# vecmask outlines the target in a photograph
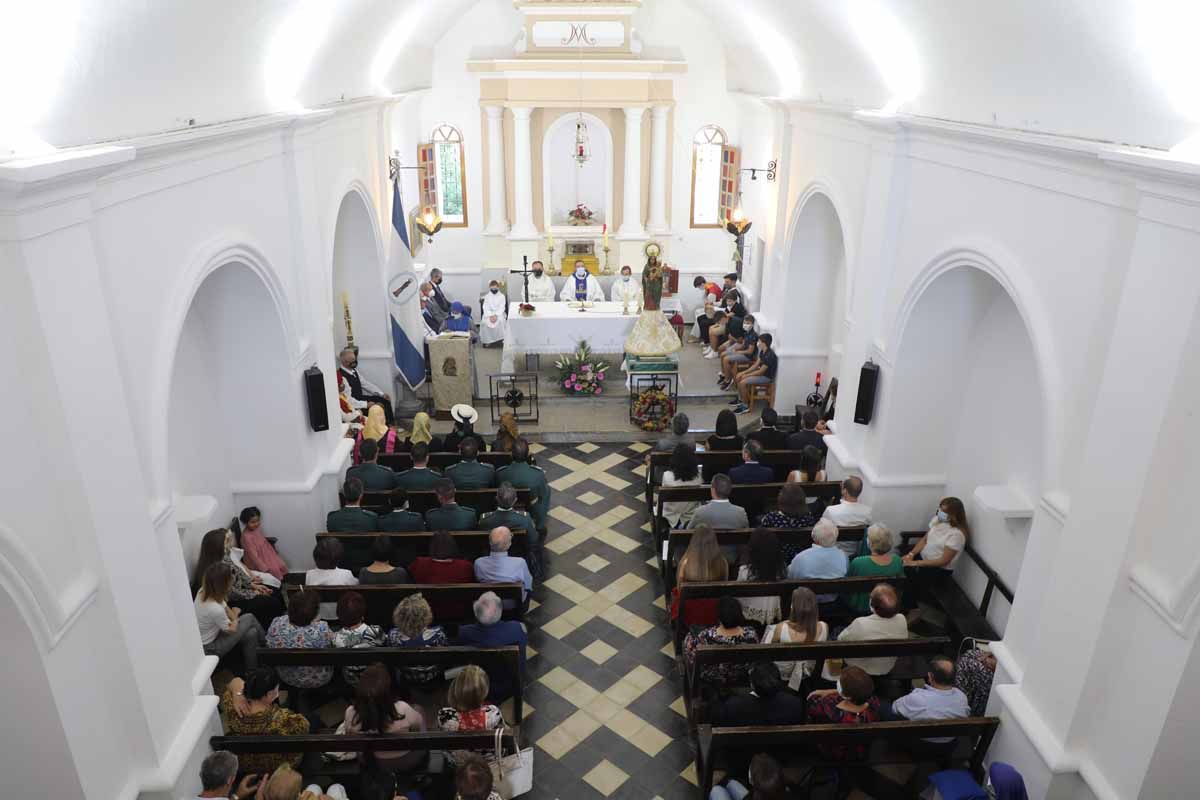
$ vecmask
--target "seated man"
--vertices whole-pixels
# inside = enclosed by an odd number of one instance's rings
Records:
[[[407,491],[401,487],[392,491],[389,496],[390,512],[378,517],[378,530],[392,532],[425,531],[424,519],[420,513],[409,510]]]
[[[811,529],[812,546],[803,550],[794,557],[787,569],[788,580],[844,578],[848,570],[848,558],[837,546],[838,528],[829,520],[821,520]],[[831,603],[837,600],[837,594],[818,594],[817,599],[819,603]]]
[[[750,694],[733,694],[727,699],[716,704],[710,712],[710,722],[715,726],[799,725],[805,722],[806,706],[804,698],[787,690],[787,684],[783,681],[777,664],[773,661],[755,662],[749,672]]]
[[[361,480],[354,478],[347,478],[342,493],[345,504],[342,508],[327,513],[326,530],[330,532],[373,532],[378,530],[378,516],[375,512],[361,507],[364,488]]]
[[[759,484],[772,482],[775,477],[774,469],[767,465],[759,463],[763,449],[759,442],[752,440],[747,440],[744,444],[742,450],[743,463],[729,469],[729,478],[736,484]]]
[[[722,303],[725,314],[725,319],[724,323],[717,321],[710,327],[708,343],[704,350],[705,358],[715,358],[715,352],[726,339],[728,323],[734,319],[740,320],[746,316],[747,312],[741,301],[741,295],[735,291],[728,291],[723,295]]]
[[[450,479],[458,490],[491,488],[496,485],[495,466],[488,464],[478,462],[479,445],[478,438],[464,438],[459,445],[460,461],[448,466],[445,473],[445,477]]]
[[[753,315],[747,315],[742,322],[740,328],[740,337],[731,338],[732,343],[721,351],[721,369],[718,378],[718,383],[721,389],[728,389],[732,383],[733,379],[742,365],[749,365],[755,361],[757,353],[757,344],[758,334],[754,331],[755,321]],[[731,322],[730,329],[734,327]]]
[[[605,299],[602,287],[596,277],[590,274],[581,260],[576,260],[573,274],[565,280],[559,294],[559,301],[564,302],[603,302]]]
[[[778,415],[774,408],[768,406],[763,409],[761,416],[761,428],[747,435],[748,439],[759,442],[765,450],[788,450],[787,443],[788,435],[777,428],[778,420]]]
[[[930,666],[925,685],[896,700],[882,711],[884,719],[925,720],[961,719],[971,716],[969,702],[965,694],[955,686],[955,664],[949,657],[938,655],[930,659]],[[955,739],[938,737],[920,740],[920,745],[932,745],[932,747],[919,747],[915,750],[929,750],[931,756],[953,749]]]
[[[810,408],[805,410],[801,416],[801,430],[788,436],[787,449],[801,451],[809,445],[819,448],[823,457],[827,451],[827,446],[824,441],[824,435],[816,431],[820,419],[818,412],[814,409]]]
[[[198,798],[253,798],[261,781],[265,779],[265,775],[247,774],[242,778],[235,791],[234,787],[239,769],[239,761],[237,755],[225,750],[219,750],[208,754],[201,763],[199,775],[202,790]]]
[[[516,488],[510,483],[506,481],[501,483],[497,491],[497,510],[483,516],[478,523],[478,530],[490,530],[502,526],[514,531],[520,529],[526,531],[527,559],[530,564],[531,571],[535,576],[539,575],[537,560],[533,555],[536,549],[539,538],[537,528],[529,515],[514,508],[518,496]]]
[[[443,476],[436,471],[428,467],[429,453],[429,445],[423,442],[412,444],[411,455],[413,467],[398,474],[395,481],[397,488],[413,491],[430,490]]]
[[[746,510],[740,506],[730,503],[733,482],[729,476],[721,473],[713,476],[710,487],[711,500],[697,509],[688,528],[693,529],[706,525],[716,530],[725,529],[744,529],[750,527]]]
[[[527,510],[539,531],[545,531],[550,502],[551,491],[543,469],[531,463],[529,443],[525,438],[519,438],[512,444],[512,463],[497,470],[496,479],[501,482],[508,482],[518,489],[524,488],[530,490],[530,505]]]
[[[621,277],[612,283],[610,298],[612,302],[621,304],[628,307],[632,311],[640,311],[642,307],[643,295],[641,284],[633,280],[631,267],[626,265],[621,268]]]
[[[863,489],[862,479],[856,476],[849,476],[842,481],[840,502],[825,509],[823,518],[831,521],[839,527],[852,527],[869,526],[872,522],[872,507],[857,501]],[[846,542],[839,545],[851,558],[856,555],[859,548],[859,542]]]
[[[528,289],[529,293],[528,300],[531,304],[541,302],[555,302],[556,290],[552,279],[544,274],[544,266],[542,261],[538,260],[530,264],[532,273],[528,281]],[[524,302],[524,281],[518,281],[511,284],[518,289],[517,302]]]
[[[477,623],[460,626],[455,645],[483,648],[492,648],[516,645],[520,652],[519,666],[520,674],[516,676],[496,674],[489,672],[490,684],[489,700],[497,704],[514,695],[516,686],[524,674],[526,658],[527,634],[522,624],[514,620],[502,620],[502,602],[494,592],[489,591],[481,595],[472,605]]]
[[[489,555],[477,558],[474,563],[475,579],[481,583],[521,583],[524,587],[522,594],[523,601],[527,602],[529,593],[532,591],[533,581],[532,575],[524,559],[507,555],[512,543],[512,532],[506,527],[502,526],[492,530],[489,535]]]
[[[361,462],[357,465],[350,467],[346,474],[347,478],[356,478],[362,481],[364,488],[371,491],[388,491],[396,487],[396,474],[392,469],[377,464],[378,452],[378,442],[368,439],[364,439],[359,448]]]
[[[774,383],[778,367],[778,355],[772,350],[773,338],[768,332],[759,336],[757,343],[758,353],[757,359],[752,366],[737,375],[735,380],[740,402],[734,409],[735,413],[742,414],[749,410],[750,386]]]
[[[426,512],[425,519],[428,529],[432,531],[445,530],[449,531],[468,530],[474,529],[477,518],[475,510],[467,507],[458,505],[456,501],[456,492],[454,484],[448,479],[442,478],[436,483],[434,487],[440,506]]]
[[[894,588],[888,584],[882,583],[875,586],[869,597],[871,615],[857,618],[838,635],[837,641],[858,641],[908,638],[908,627],[906,618],[899,611],[899,598]],[[873,676],[885,675],[894,669],[896,657],[870,658],[846,659],[846,665],[858,667]],[[826,662],[825,678],[830,681],[835,678]]]
[[[345,382],[349,390],[351,403],[356,409],[365,410],[371,403],[378,403],[384,408],[387,425],[393,424],[394,418],[390,395],[360,375],[357,370],[358,357],[355,348],[347,347],[342,350],[339,355],[339,373]]]

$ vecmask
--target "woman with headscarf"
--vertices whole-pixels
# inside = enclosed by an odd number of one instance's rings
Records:
[[[471,328],[470,310],[458,301],[454,301],[451,305],[450,315],[446,322],[444,330],[454,332],[470,332]]]
[[[378,453],[383,454],[400,452],[402,442],[405,437],[404,433],[387,425],[383,406],[373,403],[369,408],[364,426],[356,438],[353,456],[354,464],[361,463],[360,448],[363,441],[370,440],[377,442],[379,446]]]
[[[492,452],[511,452],[513,445],[520,435],[515,415],[511,412],[506,411],[500,415],[497,436],[492,445]]]
[[[407,440],[401,443],[400,448],[402,452],[411,452],[413,445],[423,443],[427,445],[430,452],[439,452],[442,448],[442,440],[431,433],[431,417],[424,411],[415,413],[413,420],[412,431]]]

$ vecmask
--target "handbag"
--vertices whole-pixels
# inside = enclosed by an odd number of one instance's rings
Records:
[[[533,747],[522,749],[514,731],[514,741],[516,741],[517,752],[510,756],[503,756],[503,740],[504,728],[502,724],[495,732],[495,756],[490,766],[493,777],[493,790],[499,794],[503,800],[510,800],[531,791],[533,783],[533,762],[534,754]]]

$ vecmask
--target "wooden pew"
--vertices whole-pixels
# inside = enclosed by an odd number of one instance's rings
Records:
[[[895,587],[898,593],[903,593],[907,580],[902,577],[887,577],[868,576],[851,578],[786,580],[770,582],[740,581],[688,582],[679,585],[681,612],[674,621],[674,633],[675,651],[679,655],[687,631],[683,610],[687,601],[702,599],[714,599],[722,596],[745,597],[764,597],[774,595],[780,597],[781,608],[789,608],[791,594],[796,588],[807,587],[817,594],[831,594],[842,595],[868,593],[879,583],[887,583]],[[848,619],[855,615],[848,611],[844,616]],[[668,594],[668,612],[670,607]],[[825,622],[830,620],[823,616]]]
[[[300,770],[306,782],[311,782],[318,776],[336,779],[349,784],[350,797],[358,796],[357,778],[360,768],[357,762],[334,762],[320,757],[324,752],[344,752],[466,750],[492,752],[495,745],[495,731],[448,732],[432,730],[395,734],[362,734],[354,735],[314,734],[290,736],[264,735],[214,736],[209,739],[212,750],[226,750],[236,754],[257,753],[305,753]],[[514,734],[507,732],[502,735],[502,745],[505,754],[517,752],[518,746]]]
[[[752,515],[754,510],[770,510],[775,508],[779,492],[786,483],[778,482],[762,484],[733,484],[730,501],[747,509]],[[656,519],[662,517],[664,502],[684,502],[693,501],[708,502],[711,498],[711,490],[709,485],[661,487],[657,488],[657,501],[651,515]],[[801,484],[808,498],[814,498],[831,505],[840,498],[841,486],[839,482],[824,481]]]
[[[870,641],[720,645],[702,645],[696,648],[694,660],[690,665],[683,663],[684,697],[689,722],[693,725],[707,721],[699,718],[696,709],[701,690],[700,669],[720,664],[750,664],[768,661],[816,661],[812,675],[820,675],[826,659],[895,657],[899,660],[888,676],[881,676],[876,680],[885,678],[908,679],[924,676],[928,670],[927,660],[917,657],[945,653],[952,646],[948,637],[920,638]]]
[[[702,471],[705,475],[715,472],[727,473],[730,468],[742,463],[741,449],[734,451],[698,451],[697,455]],[[785,481],[789,472],[798,467],[801,459],[802,451],[794,450],[765,450],[759,462],[775,467],[777,481]],[[647,507],[649,511],[652,507],[652,491],[657,488],[658,482],[655,477],[659,471],[669,467],[671,454],[669,451],[651,451],[650,456],[650,465],[647,471],[646,485]]]
[[[967,741],[969,748],[964,761],[977,780],[983,780],[983,762],[999,724],[999,717],[975,717],[952,720],[878,722],[854,725],[840,724],[810,724],[791,726],[716,727],[701,725],[698,729],[697,773],[702,791],[700,797],[707,797],[712,787],[714,770],[720,765],[722,755],[731,752],[755,753],[774,752],[782,755],[785,765],[792,755],[820,745],[873,745],[877,742],[893,743],[897,741],[944,737],[961,737]],[[871,746],[865,761],[818,762],[819,766],[852,767],[874,764],[908,763],[912,760],[908,754],[894,748],[883,749]]]
[[[330,532],[318,532],[315,537],[318,542],[324,539],[338,539],[348,551],[368,553],[372,542],[379,536],[387,536],[391,542],[395,553],[395,564],[409,564],[415,557],[428,555],[431,540],[435,532],[429,531],[412,532],[378,532],[374,533]],[[458,546],[462,557],[468,559],[486,555],[490,552],[488,539],[489,531],[449,531]],[[523,529],[514,529],[510,555],[523,556],[528,550],[528,533]]]
[[[341,667],[382,663],[392,669],[431,664],[446,668],[475,664],[492,674],[502,671],[511,676],[514,688],[512,724],[520,725],[523,719],[523,682],[521,678],[519,648],[515,645],[506,647],[482,648],[452,646],[420,649],[389,648],[301,649],[260,647],[257,652],[258,663],[265,666],[277,667],[304,666],[334,666],[340,671]]]
[[[322,602],[336,603],[343,593],[356,591],[363,595],[367,605],[366,622],[388,628],[392,627],[392,612],[399,601],[412,594],[421,593],[431,605],[460,605],[464,610],[461,617],[454,619],[435,619],[435,624],[459,625],[476,622],[470,607],[483,592],[494,591],[502,601],[512,601],[516,607],[503,609],[503,618],[520,620],[524,617],[523,585],[519,583],[412,584],[390,584],[343,586],[322,586],[304,587],[304,573],[288,573],[284,579],[284,592],[294,592],[304,588],[318,592]]]
[[[380,453],[376,462],[398,472],[407,470],[412,468],[411,453],[396,453],[390,454]],[[446,467],[458,462],[462,459],[458,453],[444,452],[435,452],[429,454],[428,466],[440,472],[444,471]],[[490,464],[497,468],[511,464],[512,460],[511,454],[506,452],[479,452],[478,459],[481,463]]]
[[[950,631],[957,641],[967,637],[995,641],[1001,638],[999,634],[987,619],[987,614],[993,595],[997,589],[1010,604],[1014,602],[1014,593],[992,567],[986,563],[969,541],[965,548],[965,556],[983,572],[987,581],[982,599],[977,608],[958,582],[952,579],[939,586],[931,586],[931,593],[946,614]],[[923,531],[901,532],[902,549],[906,552],[927,532]]]
[[[459,504],[473,509],[481,515],[497,509],[496,488],[457,490],[455,499]],[[423,514],[430,509],[438,507],[439,503],[436,494],[433,490],[407,492],[408,509]],[[390,501],[390,491],[365,491],[363,497],[362,506],[382,514],[391,510]],[[528,508],[530,501],[530,493],[528,489],[518,488],[516,508]]]
[[[661,577],[668,593],[675,585],[675,565],[690,544],[695,529],[671,529],[666,536],[665,547],[660,543],[658,550]],[[811,537],[812,527],[793,529],[770,529],[777,537],[782,545],[797,545],[803,548],[811,547]],[[754,528],[745,529],[718,529],[714,531],[720,545],[741,547],[747,543]],[[861,541],[866,535],[866,527],[839,528],[838,541]]]

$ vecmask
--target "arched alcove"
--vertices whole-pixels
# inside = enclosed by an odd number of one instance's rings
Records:
[[[5,744],[0,750],[0,772],[4,777],[4,796],[21,797],[85,798],[84,793],[42,658],[41,650],[12,596],[0,588],[0,630],[4,630],[5,654],[4,685],[0,692],[0,740]]]
[[[1016,587],[1026,546],[1032,509],[1044,488],[1046,401],[1032,337],[1016,302],[1001,283],[984,270],[965,264],[946,269],[931,280],[912,304],[895,352],[894,365],[880,389],[887,405],[878,470],[888,475],[945,476],[944,494],[962,498],[972,525],[972,545],[1010,586]],[[1006,516],[979,499],[977,487],[994,498],[1000,486],[1028,513]],[[976,599],[983,593],[983,575],[965,560],[958,567],[957,578]],[[1009,609],[998,595],[990,615],[1001,632]]]
[[[182,542],[187,565],[194,563],[203,529],[226,523],[237,510],[237,494],[245,485],[303,480],[304,432],[300,377],[294,370],[286,343],[285,331],[270,291],[257,274],[244,264],[234,261],[219,267],[205,278],[194,296],[179,336],[169,391],[167,456],[170,484],[181,526],[195,520]]]
[[[388,391],[391,383],[388,309],[386,301],[386,286],[379,240],[369,206],[362,192],[353,189],[345,194],[339,208],[334,235],[332,274],[331,332],[335,356],[347,343],[345,311],[349,306],[354,343],[359,349],[360,371],[372,382]]]
[[[842,225],[838,214],[829,197],[821,191],[812,191],[802,203],[793,226],[790,249],[782,278],[783,291],[778,293],[769,307],[777,324],[776,348],[788,366],[781,377],[777,404],[784,409],[801,400],[810,391],[816,371],[823,372],[823,386],[828,386],[830,376],[836,376],[841,367],[844,338],[847,276],[846,257]]]
[[[569,225],[565,214],[582,201],[594,213],[593,224],[597,227],[607,223],[611,231],[614,227],[613,219],[614,162],[612,133],[604,122],[592,114],[582,114],[588,129],[591,153],[591,159],[579,167],[569,160],[575,141],[576,123],[580,116],[578,111],[561,115],[547,127],[543,140],[542,160],[544,225],[557,227]]]

